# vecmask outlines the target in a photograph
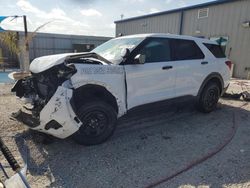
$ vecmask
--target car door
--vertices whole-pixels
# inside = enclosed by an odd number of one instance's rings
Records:
[[[127,101],[128,109],[144,104],[150,103],[167,99],[175,97],[175,80],[176,74],[174,64],[171,60],[171,53],[169,41],[167,38],[151,38],[146,42],[144,43],[131,58],[129,64],[124,65],[125,67],[127,87]],[[139,60],[137,59],[139,56]]]
[[[210,62],[209,64],[209,59],[207,59],[198,45],[194,40],[178,39],[171,39],[171,48],[173,52],[173,53],[172,57],[175,62],[176,80],[176,85],[175,89],[176,93],[176,97],[190,95],[196,95],[202,82],[207,75],[210,70],[209,71]]]

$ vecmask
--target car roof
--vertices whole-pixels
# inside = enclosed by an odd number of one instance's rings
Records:
[[[150,38],[148,37],[155,38],[167,38],[182,39],[198,41],[203,42],[201,43],[217,44],[215,41],[212,41],[208,39],[204,38],[195,37],[186,35],[177,35],[173,34],[159,33],[149,33],[147,34],[140,34],[130,35],[118,37],[119,38]]]

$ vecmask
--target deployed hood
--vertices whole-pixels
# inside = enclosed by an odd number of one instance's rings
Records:
[[[109,63],[108,61],[97,54],[96,54],[92,52],[84,52],[82,53],[68,53],[52,55],[44,56],[37,58],[32,61],[30,65],[30,71],[33,73],[39,73],[49,69],[55,66],[63,63],[66,59],[71,58],[77,57],[90,58],[95,58],[99,60],[99,61],[103,61],[105,63]]]

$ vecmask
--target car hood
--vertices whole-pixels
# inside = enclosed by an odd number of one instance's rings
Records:
[[[60,54],[44,56],[35,59],[31,62],[30,67],[30,71],[33,73],[37,73],[42,72],[46,70],[51,68],[52,67],[60,64],[64,62],[67,57],[74,55],[79,55],[86,54],[88,53],[62,53],[64,54]]]

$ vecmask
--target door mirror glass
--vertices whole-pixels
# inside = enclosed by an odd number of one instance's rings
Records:
[[[138,54],[134,59],[136,64],[144,64],[145,62],[146,56],[142,54]]]

